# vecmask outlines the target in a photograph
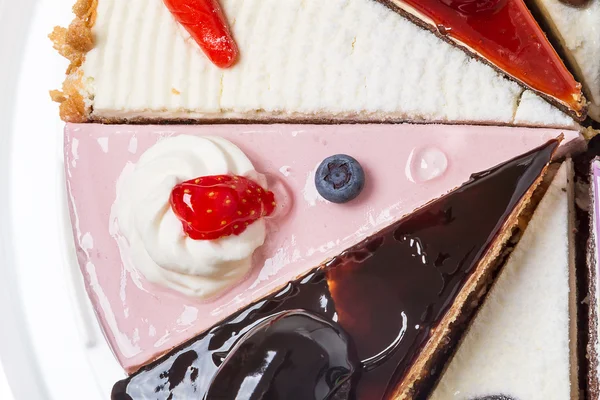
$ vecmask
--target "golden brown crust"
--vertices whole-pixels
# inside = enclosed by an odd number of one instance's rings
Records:
[[[569,300],[568,302],[570,319],[569,324],[570,373],[571,391],[571,400],[578,400],[583,397],[578,384],[580,375],[583,371],[580,369],[579,352],[580,345],[579,331],[580,327],[579,318],[579,309],[578,300],[580,297],[577,275],[576,246],[576,230],[575,191],[575,174],[574,165],[572,159],[568,158],[565,162],[567,170],[567,181],[568,215],[568,244]]]
[[[514,127],[514,124],[504,122],[455,120],[454,121],[396,118],[369,118],[344,116],[340,117],[330,117],[305,115],[290,117],[284,114],[271,114],[260,115],[254,118],[240,118],[236,117],[228,118],[207,117],[202,119],[190,118],[162,118],[158,116],[153,118],[143,117],[131,117],[126,119],[115,117],[105,117],[97,115],[90,115],[88,122],[103,124],[155,125],[189,125],[200,124],[205,125],[228,124],[287,124],[285,123],[316,125],[359,124],[428,124],[461,125],[505,127]],[[556,129],[578,130],[585,134],[587,140],[599,132],[592,130],[586,130],[574,122],[573,126],[555,126]],[[533,128],[548,128],[548,126],[531,124],[524,127]]]
[[[453,304],[440,323],[432,332],[430,338],[396,389],[392,398],[396,400],[409,400],[417,398],[422,395],[423,384],[430,384],[431,375],[439,376],[439,371],[435,371],[438,362],[445,357],[447,358],[453,344],[457,338],[457,332],[464,332],[469,321],[476,311],[481,301],[489,289],[499,269],[506,258],[508,245],[513,237],[519,233],[520,220],[526,219],[528,205],[532,202],[534,192],[542,181],[548,167],[546,167],[538,179],[526,194],[505,223],[500,233],[485,256],[478,265],[458,294]]]
[[[84,97],[81,93],[83,89],[83,74],[80,68],[85,60],[86,55],[94,46],[94,40],[92,28],[96,21],[96,17],[98,0],[78,0],[73,7],[75,18],[68,28],[60,27],[55,27],[49,38],[54,42],[54,47],[61,55],[69,60],[70,64],[66,72],[67,78],[63,84],[62,91],[56,90],[51,91],[50,95],[53,101],[60,103],[60,116],[66,122],[80,123],[89,121],[89,111],[86,105]]]

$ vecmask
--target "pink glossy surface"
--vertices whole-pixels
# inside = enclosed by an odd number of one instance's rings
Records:
[[[401,217],[467,181],[472,173],[487,169],[536,147],[564,132],[567,142],[579,138],[576,132],[542,129],[428,125],[362,125],[310,126],[289,125],[253,126],[134,126],[80,125],[69,124],[66,129],[65,158],[70,205],[79,261],[88,291],[108,340],[122,366],[130,372],[210,327],[251,302],[269,293]],[[250,158],[259,172],[267,174],[272,182],[281,183],[272,187],[282,199],[281,182],[285,185],[289,194],[287,213],[271,221],[266,244],[255,254],[255,268],[248,278],[221,298],[204,303],[148,283],[127,264],[127,244],[110,212],[116,197],[116,181],[126,168],[137,161],[142,153],[161,138],[180,134],[222,136],[239,146]],[[338,153],[350,154],[359,160],[367,173],[366,189],[355,201],[345,205],[335,205],[321,200],[315,192],[312,175],[318,164],[326,157]],[[422,149],[435,149],[434,154],[444,153],[449,165],[442,175],[426,182],[414,182],[407,173]]]

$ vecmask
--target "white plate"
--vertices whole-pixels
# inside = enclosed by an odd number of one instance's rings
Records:
[[[59,88],[67,64],[52,49],[47,36],[55,24],[68,25],[72,17],[69,11],[75,0],[0,0],[0,148],[0,359],[16,400],[81,400],[108,400],[113,382],[125,376],[107,346],[89,305],[75,261],[70,226],[65,208],[62,157],[62,123],[57,116],[57,106],[50,102],[48,88]]]

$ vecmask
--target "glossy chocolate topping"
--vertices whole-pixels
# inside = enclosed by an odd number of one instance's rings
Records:
[[[274,315],[255,326],[235,347],[227,356],[211,382],[207,397],[216,399],[237,398],[250,400],[259,399],[281,399],[300,398],[308,400],[328,398],[356,375],[360,365],[349,338],[337,325],[303,311],[290,311]],[[253,391],[248,391],[247,379],[250,375],[255,379]]]
[[[469,182],[450,194],[434,202],[350,249],[321,267],[275,294],[241,311],[219,325],[127,379],[116,384],[113,390],[112,400],[147,399],[191,399],[336,400],[346,398],[372,400],[385,399],[401,380],[453,302],[468,278],[490,247],[514,209],[543,171],[557,146],[557,142],[553,141],[540,148],[488,171],[473,176]]]

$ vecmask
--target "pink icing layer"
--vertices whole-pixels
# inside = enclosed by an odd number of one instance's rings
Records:
[[[122,366],[131,372],[205,330],[255,300],[272,292],[331,257],[434,199],[438,198],[467,181],[472,173],[487,169],[534,148],[563,133],[567,142],[575,143],[581,139],[576,131],[496,127],[424,125],[356,125],[316,126],[282,125],[260,126],[113,126],[89,124],[81,125],[68,124],[65,133],[65,158],[69,198],[78,259],[88,291],[107,339]],[[127,257],[127,245],[119,233],[111,212],[116,196],[116,182],[128,164],[135,163],[141,154],[161,138],[181,134],[222,136],[240,147],[250,158],[259,172],[267,174],[272,182],[283,182],[290,196],[286,200],[280,185],[275,185],[276,194],[287,203],[287,213],[269,223],[267,242],[254,256],[255,267],[246,280],[218,299],[203,303],[149,283],[123,264],[122,257]],[[321,200],[315,192],[312,174],[322,159],[337,153],[350,154],[359,160],[367,173],[366,190],[354,201],[345,205],[335,205]],[[441,176],[425,182],[416,182],[409,166],[418,164],[417,155],[424,149],[434,149],[433,154],[444,153],[449,164]]]

